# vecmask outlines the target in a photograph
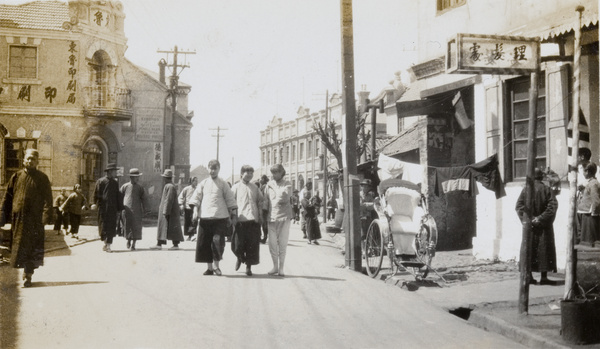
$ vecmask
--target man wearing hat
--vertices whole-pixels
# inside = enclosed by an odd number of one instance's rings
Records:
[[[363,179],[360,183],[360,204],[359,215],[361,223],[361,236],[363,240],[366,238],[366,234],[369,226],[374,218],[373,215],[374,212],[373,207],[374,195],[372,189],[372,183],[370,179]]]
[[[0,206],[0,228],[9,220],[11,224],[11,248],[10,265],[14,268],[24,268],[24,287],[32,286],[31,279],[35,269],[43,265],[44,253],[44,241],[45,235],[44,224],[49,224],[52,217],[52,193],[50,181],[46,175],[37,169],[39,155],[36,149],[27,149],[23,162],[24,168],[15,173],[8,182],[5,195]]]
[[[175,250],[179,249],[179,243],[184,240],[180,219],[180,212],[178,203],[177,190],[176,186],[172,183],[173,171],[170,169],[166,169],[162,175],[164,183],[163,191],[161,201],[159,206],[157,240],[157,245],[150,248],[153,249],[162,249],[162,245],[166,244],[168,240],[172,240],[174,246],[169,249]]]
[[[149,207],[146,194],[144,189],[139,183],[138,185],[139,177],[143,174],[136,168],[129,169],[130,182],[123,185],[120,190],[123,200],[123,209],[122,213],[123,225],[123,231],[124,235],[127,240],[127,246],[131,251],[135,250],[136,241],[142,239],[142,219],[145,213],[149,213]]]
[[[116,231],[118,215],[122,210],[122,201],[120,197],[118,182],[116,176],[118,170],[116,163],[109,163],[105,171],[107,175],[99,179],[96,183],[94,194],[94,202],[98,209],[98,223],[99,235],[104,243],[103,250],[107,252],[111,252],[111,247]]]

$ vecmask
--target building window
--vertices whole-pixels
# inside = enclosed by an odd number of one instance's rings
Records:
[[[442,12],[453,8],[459,7],[465,4],[467,0],[437,0],[437,10],[438,12]]]
[[[294,143],[292,146],[292,152],[291,157],[292,155],[292,161],[296,161],[296,146]]]
[[[304,156],[304,143],[300,143],[299,153],[298,158],[299,160],[303,160]]]
[[[513,180],[524,179],[526,175],[527,147],[528,141],[529,107],[529,92],[530,82],[529,77],[512,80],[508,85],[508,91],[510,100],[508,110],[510,117],[510,123],[507,127],[507,132],[511,140],[510,155],[510,160],[507,167],[507,175]],[[535,167],[545,169],[547,162],[546,131],[546,104],[545,77],[540,73],[537,112],[536,145],[536,156]]]
[[[315,157],[319,157],[320,153],[320,143],[319,141],[315,141]]]
[[[273,154],[272,152],[273,158],[272,164],[273,162],[273,164],[277,164],[278,163],[277,160],[277,149],[273,149]]]
[[[270,160],[271,154],[269,150],[267,153],[267,165],[270,165]]]
[[[9,78],[37,78],[37,47],[23,46],[10,46],[10,55]]]
[[[37,148],[37,144],[35,139],[22,139],[8,138],[4,140],[4,157],[5,161],[4,166],[4,170],[5,180],[9,180],[14,173],[20,170],[23,166],[23,162],[26,149],[33,148]]]
[[[265,153],[263,150],[262,154],[262,158],[261,162],[262,166],[265,166],[266,164],[265,157]]]
[[[311,158],[312,154],[312,140],[308,140],[307,145],[307,159],[310,158]]]
[[[290,149],[289,145],[286,145],[285,152],[284,160],[286,164],[287,163],[288,163],[290,159]]]

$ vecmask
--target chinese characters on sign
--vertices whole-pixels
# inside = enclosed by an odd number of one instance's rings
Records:
[[[77,60],[75,53],[77,52],[76,47],[77,46],[75,42],[71,41],[68,51],[69,51],[68,62],[69,64],[68,75],[71,76],[66,89],[69,93],[66,104],[67,103],[75,104],[76,100],[76,96],[75,96],[77,84],[75,77],[77,73],[77,69],[75,68],[75,64]]]
[[[162,143],[155,143],[154,148],[154,162],[153,171],[156,173],[161,173],[162,171]]]
[[[51,103],[54,98],[56,98],[57,93],[57,89],[50,86],[49,86],[45,88],[45,98],[50,100],[48,101]]]
[[[25,85],[23,86],[22,86],[19,92],[18,99],[23,101],[25,100],[30,103],[31,87],[30,85]]]
[[[529,73],[537,69],[539,62],[539,38],[531,38],[508,36],[465,34],[457,34],[456,38],[451,39],[448,43],[448,48],[446,60],[446,69],[448,73],[477,73],[500,74],[520,74]]]
[[[135,134],[136,140],[141,141],[162,142],[164,137],[164,117],[162,113],[158,111],[147,111],[145,112],[136,114],[135,119],[136,126],[135,129]]]
[[[110,15],[106,15],[101,11],[99,10],[94,13],[94,17],[93,22],[98,26],[102,26],[103,24],[107,27],[109,24]]]

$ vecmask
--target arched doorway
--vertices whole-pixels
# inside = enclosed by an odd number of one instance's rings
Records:
[[[100,139],[89,139],[84,145],[82,152],[82,163],[81,184],[84,194],[88,200],[88,202],[93,202],[93,197],[96,181],[102,177],[105,164],[106,164],[107,154],[107,147]]]

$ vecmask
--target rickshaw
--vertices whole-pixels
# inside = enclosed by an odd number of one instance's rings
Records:
[[[429,213],[426,197],[421,193],[420,187],[416,184],[402,179],[393,178],[382,181],[378,187],[379,196],[374,200],[374,209],[378,217],[372,221],[367,231],[364,246],[364,253],[368,275],[375,278],[381,270],[384,256],[389,258],[391,269],[388,279],[392,277],[402,268],[410,273],[418,280],[426,278],[430,271],[435,271],[431,266],[431,262],[435,254],[438,234],[435,221]]]

